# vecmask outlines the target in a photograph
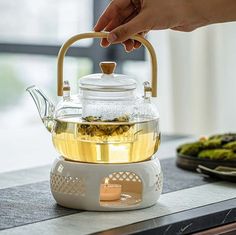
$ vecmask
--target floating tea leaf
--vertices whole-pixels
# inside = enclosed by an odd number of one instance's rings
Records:
[[[129,131],[130,127],[134,124],[127,124],[128,121],[129,123],[129,117],[128,115],[124,115],[110,120],[104,120],[100,117],[92,116],[88,116],[83,118],[84,121],[94,123],[92,124],[84,124],[78,125],[78,133],[83,134],[81,135],[100,136],[109,136],[120,135]],[[120,123],[116,125],[114,124],[110,125],[108,124],[109,122],[113,123],[115,122]],[[93,124],[97,122],[99,122],[99,124]],[[124,124],[120,124],[121,123],[125,123],[125,126]],[[102,124],[100,123],[106,123],[106,124]]]
[[[60,134],[64,132],[66,132],[67,127],[67,123],[65,122],[64,122],[57,120],[56,123],[54,131],[55,129],[55,133]]]

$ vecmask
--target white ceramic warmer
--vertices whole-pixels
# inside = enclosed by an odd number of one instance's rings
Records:
[[[157,157],[149,161],[127,164],[92,164],[77,162],[66,161],[62,158],[56,158],[51,169],[50,179],[51,191],[58,204],[66,207],[86,210],[105,211],[117,211],[137,209],[153,206],[156,203],[162,191],[163,177],[159,161]],[[105,177],[109,179],[109,184],[121,185],[121,196],[119,200],[109,201],[104,201],[100,200],[100,186],[104,181]]]

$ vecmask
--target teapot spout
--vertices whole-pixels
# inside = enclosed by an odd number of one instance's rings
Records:
[[[47,129],[47,130],[51,132],[54,123],[53,119],[53,115],[55,110],[55,106],[54,105],[40,89],[33,85],[27,88],[26,91],[28,91],[33,99],[37,108],[41,119]]]

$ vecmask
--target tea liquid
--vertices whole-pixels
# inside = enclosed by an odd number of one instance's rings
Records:
[[[112,122],[108,123],[100,122],[86,122],[78,118],[73,118],[64,118],[56,121],[53,132],[53,142],[55,147],[62,156],[69,160],[84,162],[99,163],[128,163],[142,161],[150,158],[157,150],[160,142],[159,123],[159,119],[153,119],[148,121],[134,122]]]

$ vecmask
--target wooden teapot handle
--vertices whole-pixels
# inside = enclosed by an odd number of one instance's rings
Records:
[[[69,47],[74,43],[79,40],[89,38],[107,38],[108,34],[107,32],[86,32],[88,33],[84,33],[76,35],[67,40],[62,46],[58,54],[57,69],[57,90],[58,96],[62,96],[63,94],[63,64],[65,55]],[[152,88],[152,97],[156,97],[157,95],[157,60],[155,52],[153,47],[150,42],[141,36],[140,35],[136,35],[131,37],[130,38],[140,42],[141,43],[147,48],[150,54],[152,67],[152,80],[151,84]]]

